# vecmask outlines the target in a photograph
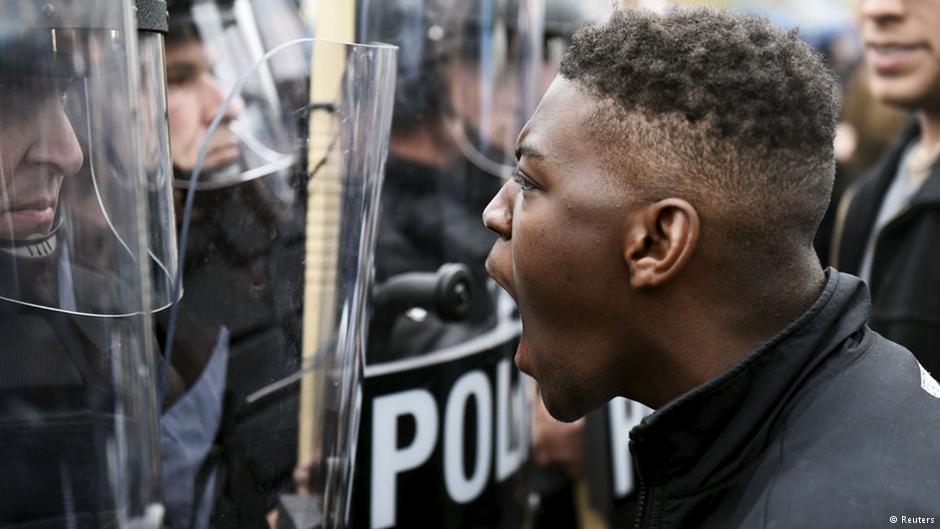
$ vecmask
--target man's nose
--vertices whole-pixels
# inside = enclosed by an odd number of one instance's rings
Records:
[[[511,188],[514,182],[510,181],[504,185],[485,208],[483,214],[483,222],[486,227],[500,235],[504,239],[511,239],[512,233],[512,211]]]
[[[860,13],[864,19],[869,19],[880,20],[904,17],[907,13],[906,0],[862,0]]]
[[[37,140],[27,152],[26,159],[29,163],[49,165],[54,167],[55,171],[63,175],[72,175],[79,171],[84,161],[83,152],[70,121],[65,112],[61,102],[56,99],[52,102],[37,109]]]
[[[201,107],[204,121],[208,124],[214,119],[219,110],[225,102],[228,92],[211,74],[205,74],[200,81],[202,98]],[[244,102],[240,97],[235,96],[228,102],[223,113],[223,119],[229,121],[238,118],[244,109]]]

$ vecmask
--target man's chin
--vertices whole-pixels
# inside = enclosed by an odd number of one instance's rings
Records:
[[[585,416],[588,410],[584,410],[577,406],[574,406],[569,403],[561,403],[544,390],[546,389],[540,385],[542,392],[542,399],[546,408],[552,417],[559,421],[569,423],[576,421]]]
[[[54,212],[47,214],[45,212],[25,211],[9,212],[5,214],[0,214],[0,239],[25,241],[41,239],[45,237],[52,231],[54,220]]]
[[[904,110],[915,111],[929,104],[931,98],[937,99],[933,92],[925,88],[919,83],[909,78],[875,78],[870,83],[870,90],[875,98],[885,104]]]
[[[204,164],[207,168],[222,168],[237,163],[240,158],[240,150],[238,146],[228,146],[212,149],[206,156]]]
[[[238,183],[242,168],[239,160],[221,163],[210,164],[208,158],[200,171],[199,180],[200,183]],[[174,178],[178,181],[184,181],[188,182],[192,174],[192,170],[174,165]]]

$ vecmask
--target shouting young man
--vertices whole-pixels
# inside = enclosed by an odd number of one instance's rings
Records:
[[[525,326],[515,363],[538,380],[547,409],[557,418],[572,421],[618,395],[637,400],[658,410],[630,434],[640,485],[640,527],[717,528],[888,527],[892,519],[940,519],[940,447],[935,434],[940,415],[940,388],[907,350],[879,336],[867,326],[870,305],[867,288],[858,278],[821,268],[811,243],[828,202],[834,174],[833,138],[838,106],[837,87],[818,56],[794,34],[779,31],[760,19],[701,8],[672,10],[662,15],[644,11],[620,11],[606,24],[577,33],[557,77],[517,141],[518,170],[483,212],[486,225],[499,234],[486,266],[491,274],[516,300]]]

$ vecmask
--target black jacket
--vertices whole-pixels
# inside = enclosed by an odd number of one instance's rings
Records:
[[[660,408],[631,432],[631,443],[640,482],[641,528],[759,529],[764,528],[888,528],[891,516],[931,517],[940,525],[940,390],[923,378],[920,366],[908,351],[867,328],[870,301],[864,282],[829,268],[827,284],[814,305],[787,328],[718,377]]]
[[[940,164],[936,164],[926,182],[913,198],[909,207],[883,228],[876,242],[871,271],[872,315],[870,325],[876,331],[910,349],[925,367],[934,374],[940,373],[940,249]],[[896,174],[903,151],[919,134],[918,126],[910,126],[901,136],[898,142],[854,191],[847,193],[840,208],[844,218],[837,220],[836,243],[837,256],[832,264],[843,272],[858,274],[869,238],[883,198]]]

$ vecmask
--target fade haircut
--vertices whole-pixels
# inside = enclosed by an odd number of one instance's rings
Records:
[[[774,252],[808,249],[829,201],[835,170],[833,140],[839,105],[838,85],[816,52],[798,38],[796,31],[784,32],[770,25],[765,19],[711,8],[674,8],[663,14],[634,9],[617,11],[606,24],[584,28],[574,36],[568,53],[562,61],[560,73],[601,102],[592,116],[592,136],[609,156],[612,172],[628,179],[631,188],[646,201],[678,196],[691,202],[702,218],[702,237],[722,240],[766,257],[771,243]]]

